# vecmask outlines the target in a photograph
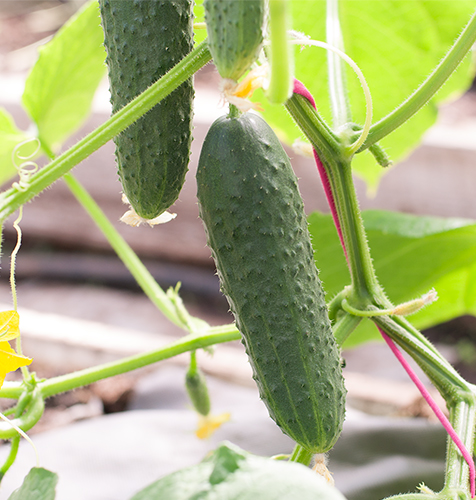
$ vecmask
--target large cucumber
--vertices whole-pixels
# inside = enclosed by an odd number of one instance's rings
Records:
[[[272,417],[284,432],[305,448],[317,454],[331,449],[341,432],[345,409],[345,391],[339,355],[328,317],[323,290],[313,258],[313,253],[302,201],[289,159],[274,133],[264,120],[255,114],[247,113],[238,118],[224,117],[218,119],[209,130],[200,155],[197,178],[200,215],[203,220],[223,291],[228,300],[245,345],[260,393]]]
[[[218,71],[221,77],[231,79],[236,81],[247,71],[258,56],[263,42],[263,29],[265,10],[265,0],[204,0],[205,18],[207,29],[209,48]]]
[[[113,114],[161,77],[191,51],[193,43],[192,36],[192,0],[99,0],[107,57]],[[115,138],[117,166],[124,192],[137,214],[146,219],[153,219],[175,202],[181,190],[188,168],[191,138],[193,88],[191,78],[174,91],[140,119]]]

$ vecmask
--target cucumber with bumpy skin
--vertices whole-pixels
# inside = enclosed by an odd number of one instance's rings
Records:
[[[192,0],[99,0],[107,57],[113,114],[166,73],[193,49],[192,31],[193,27]],[[115,138],[118,171],[125,195],[137,214],[146,219],[154,219],[176,201],[183,185],[188,168],[191,139],[193,87],[191,79],[184,83],[147,113]]]
[[[265,9],[265,0],[204,0],[205,18],[207,30],[209,48],[218,71],[221,77],[231,79],[236,81],[245,73],[256,60],[260,52],[263,40],[263,29]]]
[[[341,432],[345,410],[345,391],[338,350],[330,325],[322,287],[315,264],[302,201],[289,159],[271,128],[257,115],[248,113],[237,118],[221,117],[211,126],[202,148],[197,174],[200,215],[203,220],[223,291],[227,298],[242,336],[260,393],[272,417],[285,433],[310,452],[321,453],[331,449]]]

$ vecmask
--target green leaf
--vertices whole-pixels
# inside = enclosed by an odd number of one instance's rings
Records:
[[[160,479],[135,495],[131,500],[155,500],[159,499],[176,500],[283,500],[345,500],[343,496],[320,476],[301,464],[275,460],[252,455],[229,443],[224,443],[200,464],[179,471]]]
[[[72,133],[78,129],[88,115],[94,94],[101,79],[105,73],[105,51],[103,45],[103,34],[100,24],[98,2],[93,0],[87,4],[63,26],[52,40],[41,48],[38,60],[27,78],[22,100],[25,108],[37,126],[40,139],[51,149],[55,150]]]
[[[204,23],[205,19],[204,9],[203,4],[203,0],[196,0],[194,7],[194,23]],[[194,44],[196,45],[202,42],[206,37],[207,33],[206,29],[202,28],[194,28]]]
[[[4,184],[4,183],[16,175],[16,168],[13,162],[12,154],[16,146],[17,146],[28,137],[25,133],[18,129],[11,115],[5,110],[0,108],[0,185]],[[26,152],[22,149],[23,156],[27,156],[28,152]]]
[[[366,0],[341,0],[340,7],[345,48],[347,53],[361,68],[369,85],[373,99],[373,122],[381,119],[407,98],[434,68],[447,51],[476,8],[476,0],[407,1],[393,0],[380,1]],[[451,96],[455,97],[469,87],[472,80],[471,62],[469,56],[435,98],[409,121],[381,142],[394,162],[401,160],[418,145],[424,132],[436,121],[437,113],[436,103]],[[325,50],[314,47],[296,51],[295,60],[296,77],[302,81],[314,96],[320,113],[331,123]],[[316,40],[325,40],[325,2],[320,0],[292,0],[293,28]],[[265,109],[264,116],[277,132],[280,138],[289,144],[302,136],[282,107],[270,105],[261,93],[255,96]],[[356,156],[353,166],[358,175],[365,179],[370,188],[375,188],[384,172],[367,151]],[[365,104],[361,86],[352,69],[347,68],[350,101],[354,122],[363,123],[365,115]]]
[[[363,216],[377,277],[391,301],[396,304],[417,298],[435,287],[440,299],[409,318],[417,328],[426,328],[464,314],[476,314],[476,265],[474,259],[476,252],[476,222],[467,219],[426,217],[383,211],[365,211]],[[316,213],[309,215],[310,229],[313,240],[316,262],[329,299],[351,282],[343,253],[330,215]],[[350,338],[346,347],[380,337],[370,321],[364,321]]]
[[[59,477],[54,473],[43,468],[32,468],[24,480],[22,486],[11,494],[8,500],[54,500],[56,495],[55,488]]]

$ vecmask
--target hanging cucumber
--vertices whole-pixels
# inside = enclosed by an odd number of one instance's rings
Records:
[[[161,77],[192,50],[192,0],[99,0],[105,41],[113,114]],[[154,219],[176,201],[182,187],[188,167],[191,138],[193,88],[191,78],[165,98],[150,111],[115,138],[118,171],[125,195],[136,213],[144,219]]]
[[[218,71],[221,77],[236,81],[244,74],[257,59],[263,42],[263,28],[265,13],[265,0],[204,0],[205,18],[207,30],[209,48]]]
[[[328,317],[322,287],[315,264],[302,201],[289,159],[274,133],[264,120],[255,114],[247,113],[238,118],[222,117],[213,124],[208,133],[201,152],[197,174],[200,215],[203,220],[223,291],[227,298],[244,342],[260,393],[272,417],[284,432],[309,451],[320,453],[329,450],[340,435],[345,413],[345,391],[339,355]]]

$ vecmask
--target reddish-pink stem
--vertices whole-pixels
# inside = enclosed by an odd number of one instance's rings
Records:
[[[412,380],[439,420],[451,438],[462,454],[469,467],[470,485],[471,497],[474,498],[475,494],[475,482],[476,474],[475,465],[472,456],[468,451],[463,443],[457,434],[446,416],[438,406],[431,395],[412,368],[406,360],[401,352],[391,338],[379,328],[380,333],[390,348]]]
[[[313,149],[314,157],[325,193],[331,212],[333,219],[346,259],[348,259],[342,231],[337,212],[336,206],[331,187],[328,175],[315,149]],[[302,82],[294,78],[294,83],[293,92],[306,98],[316,110],[315,101],[311,93],[307,89]]]

